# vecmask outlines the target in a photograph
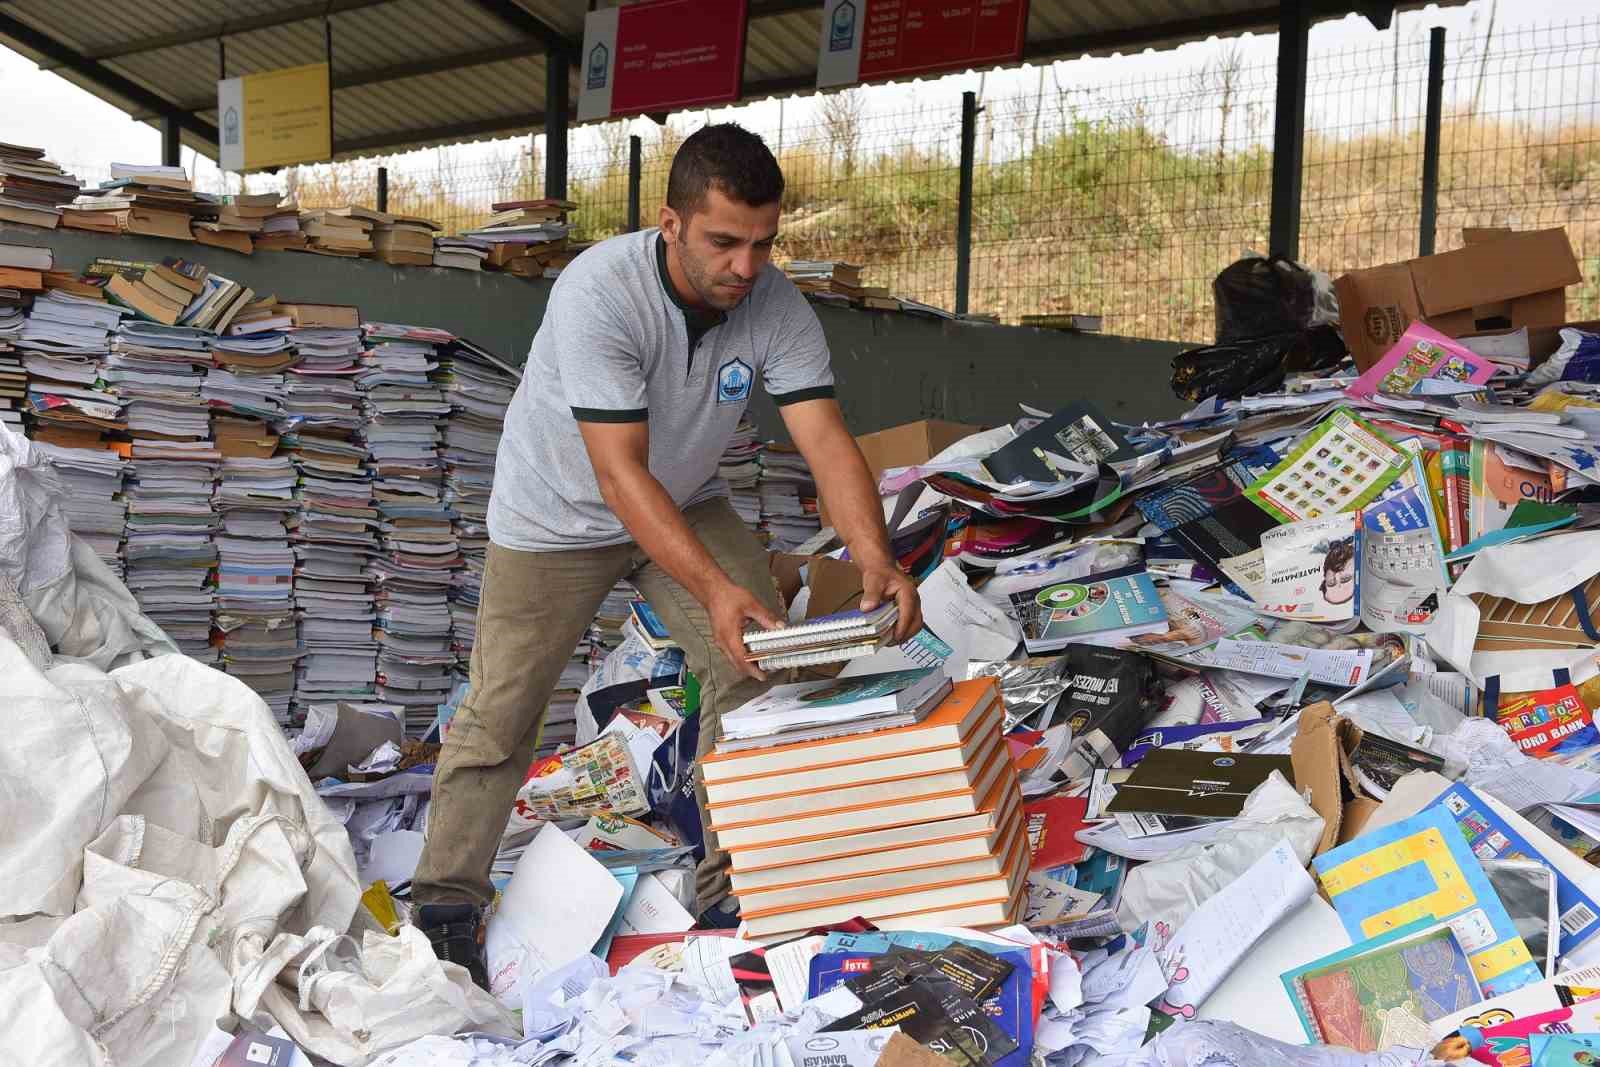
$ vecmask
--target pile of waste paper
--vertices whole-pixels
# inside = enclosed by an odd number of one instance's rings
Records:
[[[987,428],[932,422],[883,430],[862,439],[901,565],[920,582],[925,626],[908,643],[853,643],[850,655],[796,671],[787,689],[729,715],[714,753],[698,764],[696,681],[646,605],[620,592],[610,610],[624,637],[581,692],[575,743],[535,762],[506,820],[486,934],[487,992],[407,925],[407,887],[426,831],[433,764],[461,691],[420,741],[380,705],[316,705],[294,739],[244,684],[180,655],[82,541],[68,534],[57,474],[26,440],[0,430],[0,670],[9,679],[11,743],[0,749],[0,1030],[19,1064],[629,1064],[636,1067],[1350,1067],[1471,1061],[1508,1066],[1600,1062],[1600,329],[1522,322],[1514,305],[1501,329],[1418,307],[1373,341],[1382,320],[1340,279],[1344,329],[1329,321],[1327,286],[1291,265],[1251,262],[1220,281],[1218,334],[1238,362],[1209,349],[1178,357],[1175,386],[1197,405],[1179,418],[1132,425],[1084,402],[1023,409],[1014,423]],[[860,598],[859,573],[829,529],[771,566],[796,627],[848,611]],[[704,848],[696,785],[732,858],[740,925],[696,928],[693,865]],[[1277,321],[1247,314],[1220,287],[1270,289],[1292,313]],[[805,719],[771,711],[787,695],[810,703]]]

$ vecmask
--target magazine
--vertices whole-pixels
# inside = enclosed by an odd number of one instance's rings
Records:
[[[1369,630],[1382,633],[1403,632],[1421,634],[1431,622],[1449,588],[1439,522],[1426,489],[1416,485],[1360,511],[1361,530],[1359,559],[1360,617]]]
[[[1356,514],[1346,512],[1279,526],[1261,535],[1261,548],[1264,576],[1263,593],[1265,600],[1256,607],[1261,613],[1313,622],[1343,622],[1354,618],[1359,600],[1356,529]]]
[[[1282,522],[1293,522],[1359,508],[1372,501],[1410,466],[1411,457],[1363,419],[1346,408],[1339,408],[1311,430],[1284,460],[1246,490],[1246,496]]]
[[[1054,651],[1072,643],[1099,643],[1105,639],[1167,632],[1167,612],[1152,580],[1144,569],[1129,568],[1056,583],[1013,594],[1010,599],[1022,628],[1027,649],[1031,653]]]
[[[1458,342],[1420,322],[1413,322],[1389,351],[1345,390],[1347,395],[1353,398],[1369,397],[1378,392],[1406,395],[1432,392],[1431,383],[1454,385],[1478,385],[1488,382],[1497,368],[1492,361],[1473,352]]]

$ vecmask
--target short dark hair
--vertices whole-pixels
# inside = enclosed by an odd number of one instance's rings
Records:
[[[666,198],[667,205],[686,219],[702,206],[710,188],[714,185],[729,198],[754,206],[763,206],[780,200],[784,190],[784,179],[776,158],[759,135],[733,123],[723,123],[704,127],[690,135],[676,151],[669,174]]]

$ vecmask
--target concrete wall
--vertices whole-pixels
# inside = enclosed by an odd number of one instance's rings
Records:
[[[1173,343],[929,319],[909,315],[818,306],[817,310],[831,345],[843,411],[858,434],[926,417],[994,425],[1016,418],[1018,401],[1049,410],[1079,397],[1094,402],[1114,418],[1135,422],[1176,414],[1186,406],[1169,391],[1170,360],[1183,346]],[[246,256],[198,244],[154,238],[115,238],[74,230],[47,231],[0,223],[0,242],[52,246],[58,268],[79,271],[97,256],[146,261],[179,255],[282,300],[356,304],[365,319],[427,325],[452,330],[520,364],[543,313],[551,283],[492,273],[388,265],[378,261],[282,252]],[[751,412],[766,434],[784,437],[774,408],[759,391]]]

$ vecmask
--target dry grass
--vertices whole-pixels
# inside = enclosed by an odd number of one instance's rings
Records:
[[[1194,152],[1177,150],[1137,120],[1073,122],[1021,157],[980,167],[976,173],[972,307],[1013,320],[1024,313],[1066,310],[1103,313],[1109,330],[1130,335],[1204,341],[1212,332],[1210,278],[1246,249],[1265,250],[1270,204],[1270,153],[1264,149]],[[905,143],[891,150],[858,153],[850,160],[815,144],[781,151],[788,187],[781,256],[865,262],[870,282],[936,305],[953,304],[957,170],[948,150]],[[1462,226],[1567,227],[1589,279],[1573,293],[1574,317],[1600,314],[1600,177],[1600,129],[1587,125],[1554,129],[1462,116],[1449,117],[1443,130],[1438,248],[1457,247]],[[1415,132],[1350,138],[1311,136],[1306,143],[1301,260],[1330,274],[1416,254],[1422,137]],[[540,163],[525,154],[462,169],[441,152],[439,168],[428,174],[390,174],[390,210],[440,219],[455,231],[477,224],[495,199],[538,195]],[[569,196],[584,206],[575,219],[582,237],[602,237],[625,227],[626,151],[611,145],[611,159],[574,175]],[[295,190],[303,206],[374,202],[373,165],[369,163],[324,167],[302,175]],[[646,146],[641,197],[644,222],[652,222],[664,189],[665,168],[679,136],[669,131],[662,141]]]

